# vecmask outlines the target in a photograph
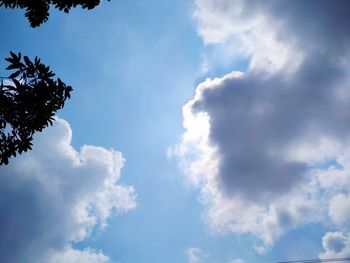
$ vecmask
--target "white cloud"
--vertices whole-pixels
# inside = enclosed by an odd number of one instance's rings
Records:
[[[2,245],[0,249],[0,262],[7,262],[65,262],[90,262],[97,263],[108,262],[108,257],[99,252],[89,248],[81,251],[72,247],[76,242],[83,240],[89,236],[94,228],[102,229],[107,226],[107,220],[113,211],[125,212],[135,207],[135,190],[131,187],[118,184],[121,169],[124,163],[121,153],[116,151],[88,145],[83,146],[79,151],[75,150],[71,144],[72,132],[67,122],[61,119],[57,119],[53,126],[45,130],[35,137],[33,150],[10,161],[10,165],[0,169],[0,207],[2,214],[0,221],[0,241]]]
[[[194,16],[198,22],[198,31],[206,44],[221,44],[230,45],[239,52],[248,54],[252,57],[248,72],[232,72],[221,78],[209,79],[197,86],[195,97],[183,107],[185,133],[180,144],[172,152],[182,157],[181,164],[193,185],[201,189],[201,199],[207,206],[205,217],[214,232],[246,233],[259,237],[265,245],[271,245],[289,229],[311,222],[333,222],[338,225],[344,225],[348,215],[348,188],[350,180],[349,159],[350,138],[349,132],[350,93],[347,84],[350,80],[349,62],[350,50],[350,38],[348,32],[349,17],[346,11],[348,6],[347,1],[308,1],[303,3],[296,1],[275,1],[271,2],[231,0],[197,0]]]
[[[330,216],[334,223],[340,226],[350,226],[350,197],[349,195],[341,194],[337,194],[332,198],[330,202],[330,206],[329,210]]]
[[[245,261],[241,259],[235,259],[229,262],[230,263],[245,263]]]
[[[68,246],[60,251],[56,250],[49,252],[45,261],[45,262],[52,263],[60,263],[64,262],[71,263],[105,263],[110,262],[110,259],[101,252],[99,251],[92,250],[91,248],[87,248],[83,250],[80,250],[74,249]]]
[[[203,260],[208,257],[200,248],[196,247],[190,247],[192,248],[188,248],[186,252],[188,260],[188,263],[199,263],[204,262]]]
[[[322,259],[333,258],[350,257],[350,237],[348,233],[338,232],[327,232],[323,238],[322,240],[322,244],[325,251],[318,256]]]
[[[288,57],[293,57],[293,61],[288,60],[288,67],[291,71],[301,61],[303,52],[298,52],[292,48],[293,39],[289,38],[288,44],[278,41],[278,33],[284,26],[283,21],[269,15],[269,10],[273,4],[265,2],[262,7],[260,1],[226,0],[217,1],[215,0],[195,0],[196,8],[194,15],[198,23],[198,34],[202,37],[205,44],[218,44],[226,50],[227,55],[231,55],[232,60],[232,53],[245,57],[251,56],[250,68],[258,70],[270,71],[277,70],[286,65]]]

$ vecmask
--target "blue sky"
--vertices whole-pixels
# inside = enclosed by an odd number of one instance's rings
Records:
[[[346,1],[337,1],[330,8],[325,1],[311,1],[315,10],[307,19],[299,14],[306,8],[300,1],[294,1],[288,8],[274,2],[265,6],[255,1],[237,1],[215,0],[139,1],[105,1],[91,12],[77,8],[66,15],[52,9],[48,22],[35,29],[31,29],[21,10],[0,10],[1,57],[7,57],[9,51],[20,52],[31,57],[38,56],[61,78],[74,87],[72,98],[58,114],[60,120],[57,128],[63,134],[73,133],[71,145],[77,152],[85,145],[96,145],[113,156],[112,148],[120,152],[126,161],[117,184],[122,187],[132,186],[134,190],[125,193],[126,205],[106,205],[109,216],[94,215],[99,221],[77,229],[89,231],[76,242],[65,236],[60,236],[61,243],[54,241],[45,247],[38,240],[38,249],[31,247],[22,254],[35,262],[48,251],[57,251],[58,263],[68,245],[71,252],[102,253],[112,262],[179,262],[258,263],[297,259],[350,255],[349,214],[345,212],[350,202],[347,185],[350,181],[346,171],[348,138],[344,112],[348,109],[330,95],[322,90],[334,90],[346,95],[350,71],[343,70],[347,65],[349,36],[345,29],[349,22],[340,10]],[[19,158],[0,172],[14,177],[19,173],[31,173],[30,152],[23,159]],[[107,166],[94,147],[95,161],[87,172],[92,179]],[[190,124],[183,126],[183,121],[192,121],[202,112],[209,116],[210,130]],[[51,159],[43,170],[50,182],[51,167],[59,180],[60,169]],[[74,262],[107,262],[103,257],[89,260],[82,256]],[[344,185],[338,186],[328,178],[328,174],[337,174]],[[8,250],[7,262],[24,262],[21,253],[15,259]],[[331,75],[320,84],[315,80],[326,72]],[[1,197],[6,200],[15,195],[9,189]],[[12,247],[28,249],[26,243],[17,242]],[[56,139],[56,133],[41,135],[49,140]],[[40,160],[44,146],[32,155]],[[28,232],[19,233],[18,240],[26,240]],[[307,25],[303,30],[297,25],[300,18]],[[302,172],[291,167],[315,167]],[[92,185],[78,190],[88,195]],[[87,201],[98,210],[102,203]],[[55,203],[49,208],[43,208],[44,214],[56,208]],[[15,210],[25,217],[27,213],[18,206]],[[315,95],[314,86],[319,86],[321,97]],[[84,170],[79,172],[79,180],[85,181]],[[186,139],[186,133],[195,132],[194,138]],[[310,97],[316,97],[321,103],[314,105]],[[62,211],[62,221],[71,213]],[[301,87],[300,91],[287,93],[295,87]],[[98,226],[104,222],[109,224],[103,230]],[[234,75],[234,71],[245,72],[243,76]],[[188,116],[182,112],[183,107],[191,112]],[[4,213],[12,207],[1,206]],[[101,188],[93,188],[97,197]],[[339,29],[329,31],[329,24]],[[325,167],[325,162],[339,165]],[[10,178],[3,185],[13,185]],[[317,49],[324,50],[319,59]],[[0,69],[7,66],[2,59]],[[53,233],[52,240],[62,234]],[[47,142],[38,137],[38,144]],[[273,112],[264,111],[270,105]],[[245,168],[241,163],[248,163],[250,168]],[[261,111],[257,116],[251,109]],[[113,175],[106,171],[105,178]],[[335,17],[341,18],[338,26]],[[338,198],[344,206],[337,205]],[[68,222],[64,229],[71,229]],[[215,154],[210,150],[217,146]],[[19,198],[16,202],[27,202]],[[7,74],[3,69],[0,76]]]

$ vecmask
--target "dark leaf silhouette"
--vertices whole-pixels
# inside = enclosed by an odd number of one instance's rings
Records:
[[[33,136],[35,132],[41,131],[46,127],[52,124],[56,111],[62,108],[67,98],[70,98],[72,87],[67,85],[59,79],[55,80],[52,78],[56,75],[36,57],[33,62],[25,55],[22,61],[20,52],[18,56],[10,51],[11,57],[5,59],[11,64],[6,68],[10,70],[16,70],[7,78],[1,78],[0,91],[0,164],[8,164],[10,157],[27,151],[31,149]]]
[[[25,16],[27,17],[32,27],[36,27],[48,20],[49,14],[50,5],[52,5],[56,8],[63,12],[68,13],[70,9],[75,7],[80,6],[85,9],[92,9],[99,5],[101,1],[99,0],[0,0],[0,6],[4,6],[6,8],[21,8],[26,10]]]

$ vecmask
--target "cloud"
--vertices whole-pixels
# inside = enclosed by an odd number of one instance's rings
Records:
[[[33,150],[21,156],[11,160],[10,165],[0,168],[0,208],[2,212],[0,219],[0,262],[83,262],[96,263],[109,262],[108,257],[101,252],[88,248],[81,250],[73,248],[74,244],[88,237],[94,229],[102,229],[106,227],[108,218],[114,210],[118,212],[125,212],[135,207],[135,190],[130,186],[123,186],[118,183],[124,160],[120,152],[105,149],[100,147],[85,145],[78,151],[71,145],[72,132],[68,123],[61,119],[57,119],[53,126],[38,134],[35,138]]]
[[[350,237],[348,233],[338,232],[327,232],[323,238],[322,240],[322,244],[325,251],[318,256],[322,259],[331,258],[333,258],[350,257]]]
[[[350,226],[350,196],[348,195],[342,194],[338,194],[331,199],[329,213],[332,220],[336,225],[343,226]]]
[[[235,259],[231,261],[229,262],[231,263],[245,263],[245,261],[241,259]]]
[[[205,217],[214,232],[248,233],[260,238],[264,245],[271,245],[287,230],[306,223],[331,221],[337,225],[343,225],[348,217],[343,200],[348,198],[349,175],[350,117],[350,93],[348,87],[350,79],[349,63],[350,53],[350,35],[347,30],[350,20],[347,11],[350,5],[347,1],[276,1],[265,3],[259,1],[197,0],[194,16],[198,23],[198,32],[206,44],[225,44],[240,53],[249,55],[251,59],[247,72],[232,72],[222,77],[207,80],[197,86],[195,96],[183,108],[185,131],[181,143],[171,151],[182,157],[181,164],[191,182],[201,189],[201,199],[207,206]]]
[[[290,67],[292,61],[286,59],[293,54],[293,60],[298,60],[295,51],[291,54],[291,50],[296,44],[300,47],[297,52],[299,54],[320,48],[320,51],[342,53],[348,46],[349,37],[346,31],[348,24],[348,16],[347,11],[350,4],[342,0],[329,1],[325,0],[312,0],[305,3],[299,0],[295,1],[282,0],[266,3],[256,0],[195,0],[196,8],[194,16],[198,24],[198,32],[206,44],[217,44],[231,47],[234,53],[252,55],[251,67],[260,66],[276,69],[287,61]]]
[[[110,262],[109,258],[102,253],[103,252],[92,250],[91,248],[87,248],[83,250],[80,250],[74,249],[68,246],[68,247],[58,251],[57,250],[51,251],[50,251],[46,257],[46,261],[44,262],[53,263],[60,263],[64,262],[73,263],[105,263]]]
[[[188,263],[197,263],[204,262],[203,260],[208,257],[200,248],[196,247],[190,247],[192,248],[188,248],[186,252],[188,260]]]

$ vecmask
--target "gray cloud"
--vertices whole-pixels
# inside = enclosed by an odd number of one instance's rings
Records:
[[[196,101],[193,107],[194,112],[206,112],[210,119],[210,141],[217,147],[220,160],[219,173],[222,184],[226,191],[240,192],[250,198],[260,198],[265,194],[284,192],[301,179],[307,168],[308,163],[288,159],[286,155],[292,143],[300,143],[313,141],[323,137],[344,140],[348,139],[348,130],[350,126],[350,104],[337,97],[336,84],[348,81],[347,78],[339,64],[332,65],[326,58],[317,58],[305,62],[290,80],[281,73],[271,76],[267,80],[262,75],[251,72],[240,78],[227,79],[214,88],[205,90],[200,100]]]
[[[228,42],[234,38],[240,37],[239,34],[245,33],[252,34],[257,27],[267,25],[270,29],[274,30],[279,41],[293,41],[304,49],[313,50],[320,48],[329,53],[330,52],[341,54],[348,49],[349,36],[347,32],[349,21],[348,11],[350,7],[350,3],[345,0],[336,0],[332,1],[324,0],[310,0],[306,2],[302,0],[297,0],[291,1],[285,0],[264,2],[257,0],[195,0],[197,8],[194,15],[198,23],[198,31],[207,44]]]
[[[344,56],[344,49],[349,43],[348,27],[350,19],[344,5],[349,5],[343,1],[332,2],[320,1],[304,4],[300,1],[277,1],[266,10],[258,4],[257,12],[265,12],[276,19],[283,19],[283,26],[277,34],[282,42],[292,39],[299,39],[292,49],[299,50],[307,50],[298,69],[292,73],[282,69],[268,75],[264,71],[253,69],[240,78],[227,78],[213,88],[204,90],[200,99],[193,104],[193,113],[206,112],[210,119],[210,141],[217,147],[220,160],[219,177],[222,187],[228,192],[241,193],[250,198],[257,198],[274,193],[279,194],[291,188],[296,182],[300,181],[307,168],[308,163],[288,159],[285,155],[292,143],[316,140],[321,137],[336,138],[340,140],[348,139],[350,109],[348,101],[338,95],[341,91],[349,94],[342,83],[347,83],[349,78],[347,70],[342,63]],[[330,28],[333,24],[337,26],[333,33]],[[311,10],[309,16],[304,16],[306,10]],[[322,29],[316,31],[312,30],[317,26]],[[250,6],[249,0],[245,5]],[[324,15],[316,17],[316,14]]]
[[[132,187],[118,185],[118,181],[124,161],[121,154],[115,151],[93,146],[83,146],[80,151],[76,151],[71,145],[71,130],[67,122],[59,118],[53,126],[36,136],[33,151],[12,160],[10,165],[0,169],[0,209],[2,213],[0,220],[0,262],[79,262],[100,263],[108,261],[108,257],[99,252],[88,248],[82,251],[71,248],[73,244],[84,239],[89,236],[93,228],[97,227],[104,228],[113,209],[121,212],[126,211],[135,207],[135,195]]]
[[[261,1],[221,0],[196,0],[196,10],[194,15],[198,23],[198,32],[207,45],[220,43],[233,52],[248,55],[251,59],[247,72],[232,72],[222,77],[207,80],[197,86],[195,97],[183,107],[185,132],[181,143],[173,151],[183,157],[181,164],[192,183],[201,189],[202,201],[208,206],[205,217],[212,229],[218,232],[250,233],[262,239],[265,245],[270,245],[287,230],[308,222],[333,222],[339,225],[344,224],[345,213],[339,213],[342,207],[334,196],[342,192],[347,194],[349,178],[350,116],[350,92],[349,88],[350,74],[350,35],[348,31],[350,21],[348,1],[271,1],[267,3]],[[257,246],[257,251],[265,251],[264,247]]]

